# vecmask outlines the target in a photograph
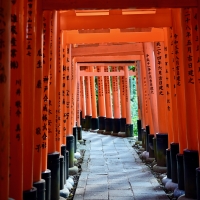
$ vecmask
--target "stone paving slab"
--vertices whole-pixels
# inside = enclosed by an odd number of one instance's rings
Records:
[[[82,172],[79,178],[79,180],[75,195],[73,200],[167,200],[169,199],[163,190],[161,189],[159,184],[156,179],[152,174],[150,170],[141,160],[138,155],[132,147],[133,142],[133,138],[123,138],[114,136],[98,134],[99,133],[88,132],[82,131],[83,139],[87,140],[86,141],[86,145],[82,145],[86,151],[81,168],[82,166]]]

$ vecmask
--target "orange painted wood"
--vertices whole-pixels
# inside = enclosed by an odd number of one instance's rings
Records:
[[[167,105],[169,105],[171,106],[166,109],[168,109],[172,112],[170,112],[171,116],[169,116],[173,119],[168,119],[173,121],[171,121],[173,128],[173,142],[174,142],[178,143],[179,139],[178,133],[179,129],[178,120],[177,103],[176,78],[176,66],[175,59],[173,55],[175,54],[174,46],[172,45],[174,42],[175,41],[173,37],[174,36],[174,32],[173,28],[170,28],[169,31],[169,39],[170,43],[168,47],[169,51],[169,71],[168,71],[170,79],[169,86],[167,84],[167,87],[169,87],[169,96],[167,92]]]
[[[9,192],[9,196],[17,200],[22,200],[23,188],[23,144],[22,115],[19,116],[15,113],[19,111],[22,112],[22,86],[19,80],[22,80],[23,57],[24,53],[23,54],[24,49],[20,46],[24,41],[24,34],[23,30],[24,26],[23,21],[19,23],[20,16],[23,14],[23,5],[24,1],[18,1],[14,4],[12,4],[12,9],[11,16],[16,16],[11,19],[11,26],[15,26],[18,34],[14,33],[11,33],[11,48],[11,52],[16,50],[16,55],[13,57],[11,57],[11,74],[10,89],[11,87],[10,96],[10,124],[13,124],[10,127],[10,169]],[[5,199],[1,195],[5,191],[1,191],[2,186],[0,183],[0,199]],[[4,159],[6,157],[0,157]],[[9,197],[7,196],[6,200]],[[19,82],[19,84],[15,83]],[[10,53],[7,54],[10,55]],[[1,88],[1,83],[0,86]],[[2,87],[1,90],[2,92]]]
[[[67,52],[66,39],[64,36],[64,34],[62,30],[61,32],[61,39],[62,49],[61,57],[62,61],[61,72],[61,80],[62,78],[61,85],[61,118],[62,124],[61,131],[63,131],[64,135],[67,135],[69,131],[68,120],[69,122],[69,111],[68,113],[69,107],[69,103],[70,105],[69,98],[69,91],[68,89],[69,85],[68,81],[69,82],[68,78],[69,76],[69,67],[67,64],[68,57],[67,56]]]
[[[11,25],[11,21],[10,17],[11,13],[11,2],[9,1],[0,1],[0,7],[1,11],[0,20],[0,28],[2,29],[1,33],[0,38],[3,43],[0,48],[1,55],[0,60],[0,89],[1,93],[0,98],[0,122],[1,120],[0,127],[1,138],[0,141],[0,199],[8,199],[9,195],[9,164],[10,135],[10,80],[10,54],[11,48],[10,43]]]
[[[73,131],[72,133],[71,118],[71,109],[72,105],[71,96],[71,83],[72,85],[71,78],[72,69],[71,50],[71,45],[66,45],[66,39],[64,35],[64,38],[65,52],[66,59],[63,55],[63,58],[65,62],[65,69],[63,66],[63,79],[67,80],[66,81],[66,88],[65,92],[66,98],[66,109],[65,113],[66,121],[66,127],[67,131],[66,134],[68,135],[72,135]]]
[[[68,44],[87,43],[89,44],[94,43],[106,43],[117,42],[115,43],[124,42],[134,42],[140,42],[159,41],[164,41],[164,39],[163,30],[159,28],[152,28],[152,31],[150,32],[119,32],[121,31],[117,29],[113,29],[109,32],[111,33],[96,33],[90,34],[92,33],[84,34],[79,34],[78,31],[66,31],[67,38],[67,42]]]
[[[35,95],[34,102],[35,100],[34,119],[34,150],[33,171],[33,182],[37,182],[40,181],[41,177],[42,167],[42,150],[41,152],[42,146],[42,95],[43,89],[42,91],[43,67],[43,46],[42,41],[43,37],[42,22],[43,18],[42,17],[42,11],[40,2],[38,1],[36,6],[36,24],[35,22],[36,30],[36,54],[34,59],[36,60],[36,66],[34,67],[35,73]]]
[[[76,80],[77,84],[77,88],[76,93],[77,93],[76,98],[77,96],[76,101],[76,109],[77,107],[76,111],[76,115],[77,127],[81,127],[81,123],[80,119],[81,120],[80,116],[80,112],[81,108],[79,107],[81,107],[80,92],[80,77],[79,73],[80,71],[80,67],[79,69],[76,65],[76,70],[77,76]]]
[[[172,102],[171,98],[172,98],[174,93],[173,92],[174,91],[171,86],[171,83],[173,87],[173,85],[171,82],[170,69],[170,65],[172,65],[171,47],[172,39],[172,33],[170,28],[164,28],[165,39],[164,43],[165,59],[166,81],[166,92],[167,96],[166,103],[167,111],[166,115],[167,117],[168,135],[168,145],[170,148],[170,144],[175,141],[174,140],[173,122],[173,117]],[[171,36],[171,40],[170,38]],[[172,91],[171,90],[172,88]]]
[[[197,123],[200,124],[200,114],[198,111],[200,108],[200,102],[199,104],[200,98],[200,70],[199,72],[200,66],[199,64],[200,60],[199,43],[199,32],[198,15],[198,10],[197,8],[193,8],[192,10],[191,8],[191,15],[192,33],[193,53],[194,65],[195,82],[196,100],[197,119]],[[200,127],[198,124],[197,128],[198,132],[197,136],[198,140],[198,150],[200,150],[200,145],[199,147],[200,141]],[[200,155],[199,156],[200,158]]]
[[[71,71],[71,106],[72,104],[71,111],[71,128],[73,131],[73,127],[76,127],[76,111],[77,113],[76,107],[77,91],[77,68],[76,64],[75,59],[72,60]]]
[[[88,46],[84,47],[80,46],[72,48],[72,55],[73,57],[82,56],[87,56],[107,54],[111,54],[115,53],[119,55],[119,54],[121,55],[123,53],[129,53],[129,55],[142,54],[143,54],[143,50],[142,43],[135,43],[133,44],[125,44],[113,45],[105,44],[107,45],[103,45],[93,46],[95,47]]]
[[[194,61],[194,54],[192,41],[193,41],[191,18],[192,19],[191,13],[191,9],[183,9],[181,10],[182,22],[182,27],[183,33],[182,31],[183,39],[183,52],[184,64],[185,84],[185,89],[186,95],[185,93],[186,104],[186,108],[187,138],[187,148],[191,150],[197,150],[198,148],[198,142],[197,138],[198,134],[197,123],[198,123],[197,118],[196,96],[195,86],[195,82]]]
[[[91,86],[91,96],[92,110],[92,118],[97,118],[97,112],[96,97],[95,82],[95,77],[93,76],[91,77],[90,78],[91,84],[90,82]],[[90,65],[90,72],[94,72],[94,67],[91,67]]]
[[[154,134],[155,133],[154,128],[154,126],[152,118],[152,113],[151,109],[149,93],[148,86],[147,76],[145,64],[145,59],[144,55],[142,55],[140,61],[141,59],[141,74],[143,82],[142,83],[143,98],[144,98],[143,104],[143,108],[144,118],[142,120],[142,127],[145,128],[146,128],[146,125],[149,125],[150,127],[150,134]]]
[[[125,83],[124,81],[125,89],[125,94],[126,110],[126,124],[132,124],[131,116],[130,101],[130,93],[129,78],[129,71],[128,66],[124,66],[124,75]]]
[[[64,114],[64,109],[62,108],[64,108],[63,104],[64,102],[67,103],[64,100],[65,97],[63,93],[63,86],[64,82],[63,77],[63,70],[64,72],[63,67],[64,62],[63,55],[64,57],[63,48],[63,31],[59,31],[59,61],[60,61],[59,65],[61,66],[59,66],[60,82],[59,80],[60,86],[60,96],[59,101],[60,117],[60,132],[62,140],[61,142],[62,144],[66,144],[66,138],[65,140],[66,132],[66,127],[64,127],[64,120],[66,121]],[[65,107],[66,109],[66,106]]]
[[[123,109],[126,107],[125,96],[126,92],[125,94],[125,87],[124,83],[125,85],[125,80],[124,76],[121,76],[119,77],[120,81],[120,98],[121,102],[120,100],[121,112],[121,116],[122,118],[126,118],[126,109]],[[124,70],[123,69],[122,65],[120,68],[120,71]]]
[[[175,81],[176,87],[176,94],[177,104],[178,122],[179,126],[178,129],[178,133],[179,149],[180,153],[183,153],[183,150],[186,149],[187,145],[186,138],[186,129],[187,131],[186,124],[186,109],[182,109],[186,107],[185,102],[185,92],[184,88],[185,88],[184,68],[180,66],[184,66],[183,57],[183,53],[184,52],[179,49],[183,49],[182,37],[181,20],[181,16],[180,9],[174,9],[172,10],[173,20],[173,27],[174,35],[173,33],[174,46],[174,54],[176,78],[176,83]]]
[[[80,77],[80,83],[81,97],[81,106],[82,114],[82,118],[85,119],[86,113],[86,108],[85,93],[85,77]]]
[[[48,125],[48,153],[52,153],[56,151],[56,135],[55,131],[56,125],[55,127],[56,115],[56,72],[57,46],[57,11],[52,11],[51,14],[51,19],[50,30],[46,30],[49,31],[50,31],[50,58],[49,56],[50,61],[49,80],[50,81],[49,86],[49,111],[48,116],[49,114]]]
[[[42,107],[43,105],[42,112],[42,149],[42,170],[43,172],[47,170],[47,164],[48,144],[48,123],[49,115],[48,117],[49,107],[49,88],[50,80],[49,76],[50,58],[49,60],[50,54],[50,42],[49,44],[50,36],[50,17],[51,13],[48,11],[44,11],[43,14],[43,88]]]
[[[106,118],[111,118],[113,117],[112,110],[111,98],[110,83],[110,78],[109,76],[105,76],[104,79],[105,94],[105,98],[106,112]],[[108,66],[105,66],[104,69],[105,72],[109,72],[110,70]]]
[[[100,61],[100,62],[104,61],[104,62],[108,61],[112,62],[110,61],[125,61],[129,60],[131,61],[138,60],[140,59],[140,55],[127,55],[123,56],[90,56],[76,57],[76,62],[96,62]],[[66,34],[65,35],[66,37]]]
[[[48,0],[48,4],[45,0],[43,0],[43,9],[46,10],[50,10],[55,9],[60,10],[70,10],[75,9],[79,10],[86,9],[92,9],[90,10],[97,9],[117,9],[122,8],[120,9],[137,8],[163,8],[184,7],[194,7],[198,5],[196,0],[190,0],[192,1],[184,0],[175,0],[177,1],[171,0],[168,1],[164,0],[152,0],[146,1],[134,0],[136,1],[124,0],[123,2],[119,0],[109,0],[105,2],[96,1],[90,0],[81,0],[83,1],[73,0],[69,2],[68,2],[61,0],[53,1],[55,0]]]
[[[148,43],[144,43],[145,61],[146,69],[147,79],[150,101],[150,103],[152,111],[152,116],[154,131],[155,131],[154,134],[158,133],[159,132],[158,121],[158,117],[157,96],[156,85],[155,78],[156,80],[155,73],[155,60],[153,52],[153,44],[149,42]]]
[[[85,85],[86,89],[85,87],[86,95],[86,116],[92,116],[91,100],[91,90],[90,83],[90,79],[87,75],[87,77],[85,77]],[[87,71],[89,71],[88,68]]]
[[[98,99],[99,113],[99,117],[104,117],[106,116],[105,103],[105,95],[104,82],[104,78],[101,76],[97,78],[98,86]],[[97,72],[101,72],[99,71],[104,70],[104,67],[101,67],[97,66]]]
[[[124,29],[132,27],[136,28],[155,27],[159,28],[162,27],[168,27],[172,26],[171,16],[171,12],[170,8],[165,10],[163,8],[160,12],[159,10],[154,14],[140,14],[122,15],[118,15],[96,16],[80,16],[70,15],[66,12],[61,13],[61,30],[73,30],[92,29],[115,29],[119,28]]]
[[[155,63],[156,87],[157,93],[157,97],[158,123],[158,127],[159,133],[167,133],[168,129],[167,130],[166,115],[167,110],[166,101],[166,88],[165,63],[164,47],[164,43],[162,42],[154,42],[154,49]]]
[[[60,13],[58,10],[57,15],[57,25],[56,30],[57,36],[56,41],[57,47],[56,51],[57,49],[56,56],[57,54],[56,67],[56,130],[55,128],[56,134],[56,151],[61,153],[61,144],[63,144],[63,131],[61,131],[61,125],[60,127],[61,122],[60,107],[61,104],[60,103],[61,84],[62,78],[61,74],[60,51],[61,46],[60,41]],[[65,139],[64,141],[66,141]]]
[[[23,150],[24,148],[23,155],[23,189],[24,191],[32,189],[33,177],[33,154],[35,150],[34,143],[34,136],[35,132],[34,127],[34,115],[33,115],[35,107],[35,82],[36,50],[36,32],[35,27],[36,7],[36,2],[34,1],[30,3],[28,0],[25,1],[24,13],[25,27],[24,25],[25,39],[24,46],[25,50],[24,63],[27,65],[24,65],[22,83],[23,105],[22,103],[23,111],[22,115],[23,117]]]
[[[112,79],[112,91],[113,99],[112,97],[113,103],[113,112],[114,118],[118,119],[121,118],[120,108],[119,93],[119,81],[117,76],[113,76]],[[116,67],[112,67],[112,71],[115,72],[119,71],[118,68],[120,67],[114,66]]]

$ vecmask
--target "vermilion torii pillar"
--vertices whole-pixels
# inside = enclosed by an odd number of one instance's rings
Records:
[[[82,120],[81,122],[82,128],[85,128],[85,123],[86,109],[85,93],[85,80],[84,76],[80,76],[80,84],[81,98],[81,104],[82,116]]]
[[[185,185],[185,196],[188,198],[197,198],[196,183],[196,176],[195,169],[199,166],[198,151],[198,122],[197,117],[196,86],[197,82],[195,82],[195,78],[198,74],[195,74],[195,67],[197,67],[194,50],[196,46],[194,42],[193,38],[195,34],[192,21],[195,20],[191,12],[191,9],[181,9],[182,24],[182,28],[183,46],[182,52],[183,50],[184,66],[185,88],[186,112],[186,118],[187,148],[183,152],[184,169]],[[192,137],[191,135],[192,132]]]
[[[34,99],[35,95],[35,73],[36,59],[35,61],[36,55],[36,45],[35,47],[36,41],[35,23],[36,15],[36,1],[28,2],[30,1],[26,0],[25,3],[24,27],[25,37],[25,44],[24,46],[25,50],[24,63],[26,63],[26,67],[25,64],[23,70],[22,86],[23,102],[22,104],[23,110],[22,114],[23,118],[23,148],[25,149],[23,152],[23,199],[27,199],[36,198],[37,194],[36,195],[37,189],[33,189],[33,154],[35,150],[34,141],[34,135],[36,134],[36,130],[34,128],[34,117],[33,112],[34,114],[35,103]],[[21,111],[18,111],[18,114],[21,115]]]
[[[51,172],[47,167],[48,144],[48,123],[49,115],[48,117],[49,107],[49,85],[50,81],[49,76],[49,60],[50,46],[49,42],[50,38],[50,31],[49,33],[50,27],[50,17],[51,13],[48,11],[44,11],[43,14],[43,82],[42,86],[43,85],[42,108],[42,142],[41,146],[42,154],[42,177],[46,182],[46,200],[50,200],[51,196]]]
[[[159,157],[157,156],[157,165],[160,167],[166,167],[166,150],[168,146],[168,136],[166,132],[161,132],[165,130],[161,127],[161,118],[158,119],[158,115],[160,117],[161,114],[159,113],[158,108],[158,104],[160,104],[163,102],[159,99],[159,94],[161,95],[160,96],[164,96],[164,92],[162,90],[164,86],[163,85],[164,80],[163,77],[163,73],[161,69],[157,74],[161,73],[159,75],[163,81],[159,82],[156,83],[156,76],[155,61],[156,61],[157,61],[156,65],[160,66],[164,65],[164,56],[163,58],[164,52],[164,46],[162,50],[159,46],[159,51],[160,55],[156,57],[156,60],[155,59],[155,54],[158,54],[156,51],[154,54],[153,49],[153,44],[149,42],[148,43],[144,43],[144,47],[146,66],[146,71],[148,75],[148,86],[150,98],[150,102],[152,110],[152,116],[154,127],[154,134],[156,137],[156,145],[155,154],[158,155],[159,152]],[[157,166],[155,166],[153,170],[157,170]],[[159,84],[163,84],[160,87]],[[158,59],[158,58],[160,59],[158,63]],[[162,88],[161,91],[160,90],[159,92],[160,88]],[[165,102],[164,105],[165,107]]]
[[[55,127],[56,115],[56,95],[55,97],[56,89],[56,71],[57,51],[57,11],[52,11],[51,15],[51,19],[50,30],[46,30],[51,32],[50,33],[50,54],[49,58],[50,62],[49,77],[49,107],[48,116],[49,114],[48,123],[48,167],[51,171],[51,200],[55,200],[59,198],[60,193],[59,183],[60,185],[60,160],[59,156],[60,156],[59,152],[56,151],[56,134],[55,130],[56,126]]]
[[[133,132],[133,124],[130,122],[132,122],[131,119],[130,101],[130,96],[129,81],[129,71],[128,66],[124,66],[124,71],[125,85],[126,101],[126,130],[125,128],[126,132],[125,132],[127,137],[133,137],[134,133]]]
[[[174,161],[174,154],[173,152],[173,156],[171,153],[171,148],[172,150],[172,152],[177,151],[177,139],[178,135],[176,131],[178,126],[179,125],[175,123],[177,119],[173,119],[177,117],[176,95],[175,80],[174,60],[173,55],[174,55],[173,44],[173,33],[172,28],[166,28],[164,29],[165,39],[164,43],[165,63],[165,68],[166,74],[165,72],[166,82],[166,109],[167,107],[166,117],[168,132],[168,148],[166,151],[166,156],[167,174],[167,178],[170,179],[172,178],[172,169],[177,165],[173,161],[173,165],[172,162],[172,157]],[[174,143],[173,144],[172,148],[171,147],[171,143]]]
[[[113,135],[118,135],[118,132],[120,132],[120,125],[121,117],[120,110],[119,93],[119,81],[117,76],[112,76],[112,86],[113,102],[113,112],[114,116],[113,123]],[[112,69],[113,72],[115,72],[119,71],[117,66],[113,66]]]
[[[20,24],[19,18],[23,10],[24,1],[18,1],[12,5],[12,9],[11,16],[16,16],[11,19],[11,26],[14,26],[17,33],[11,33],[11,52],[16,51],[15,56],[11,57],[10,67],[7,62],[7,66],[11,69],[11,77],[10,88],[11,86],[10,95],[10,124],[13,124],[10,127],[10,166],[9,193],[9,197],[16,199],[23,199],[23,140],[22,119],[22,115],[16,115],[18,110],[22,113],[22,107],[17,106],[22,104],[22,86],[19,80],[22,80],[23,59],[24,49],[20,45],[22,44],[23,40],[24,33],[23,28],[23,20]],[[8,199],[8,194],[4,187],[5,187],[5,182],[3,186],[0,180],[0,199]],[[0,85],[1,91],[5,90],[2,88],[3,84],[1,81]],[[1,158],[5,160],[5,155],[0,154]],[[5,98],[5,93],[3,92],[1,96]],[[6,161],[0,160],[1,164]],[[1,66],[2,64],[2,60],[0,60]],[[2,127],[0,127],[1,133],[2,131]],[[8,53],[8,54],[10,58],[10,53]],[[0,73],[1,77],[3,73]],[[2,114],[2,108],[0,108]],[[0,50],[2,53],[2,48]],[[15,83],[19,82],[19,84]],[[0,102],[2,102],[1,98]],[[4,196],[6,193],[6,197]]]
[[[91,94],[92,111],[91,125],[91,129],[94,130],[98,130],[99,128],[99,120],[97,116],[97,111],[96,98],[95,83],[95,78],[94,76],[90,76],[90,80]],[[92,66],[88,67],[90,68],[90,72],[94,72],[94,67]]]
[[[125,91],[125,80],[124,76],[120,76],[120,97],[121,103],[120,101],[121,109],[121,114],[120,127],[120,131],[121,133],[125,133],[126,121],[126,109],[123,109],[126,107],[125,94],[126,94]],[[120,67],[120,71],[123,71],[123,67]]]
[[[91,105],[91,92],[90,87],[91,89],[90,84],[90,77],[88,76],[86,76],[85,79],[86,95],[86,107],[85,126],[86,130],[90,130],[91,128],[91,120],[92,116]],[[88,69],[85,71],[89,71]]]
[[[0,38],[4,45],[3,44],[0,48],[0,52],[2,56],[0,58],[0,89],[1,93],[0,98],[0,122],[1,120],[0,127],[1,137],[0,144],[1,148],[0,155],[0,160],[1,164],[0,169],[0,199],[8,199],[9,195],[9,159],[10,137],[10,83],[10,50],[11,52],[10,45],[10,35],[12,31],[10,33],[11,21],[10,17],[11,11],[11,2],[9,1],[1,1],[0,10],[1,8],[0,22],[0,26],[2,30],[2,35],[1,33]],[[16,53],[16,50],[14,50],[14,53]]]
[[[100,76],[97,78],[98,82],[98,98],[99,114],[99,131],[97,132],[102,133],[105,131],[105,120],[106,116],[105,105],[105,97],[104,82],[104,78],[101,76]],[[104,67],[102,66],[97,66],[97,72],[99,72],[104,71]]]
[[[34,187],[38,188],[37,189],[37,195],[38,199],[44,199],[45,197],[45,192],[41,193],[39,188],[45,188],[46,184],[45,185],[45,180],[41,179],[42,167],[42,140],[43,142],[42,135],[42,107],[43,99],[42,101],[43,91],[43,60],[43,48],[42,44],[43,30],[42,31],[43,26],[43,22],[42,9],[40,1],[37,1],[36,8],[36,24],[35,22],[36,30],[36,57],[33,59],[36,59],[36,66],[34,67],[35,73],[35,96],[34,101],[35,99],[34,120],[34,148],[33,177]]]
[[[106,111],[105,128],[105,134],[112,134],[113,130],[113,114],[111,101],[111,97],[110,82],[110,78],[109,76],[105,76],[104,79],[105,91],[105,95]],[[109,72],[110,71],[108,66],[105,66],[104,69],[105,72]]]

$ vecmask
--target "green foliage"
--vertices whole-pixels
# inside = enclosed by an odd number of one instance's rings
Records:
[[[137,126],[138,114],[138,100],[137,96],[136,81],[136,77],[133,76],[129,78],[130,86],[130,98],[131,110],[131,114],[133,126],[133,130],[135,136],[136,135],[138,134]],[[134,65],[133,67],[135,68]]]

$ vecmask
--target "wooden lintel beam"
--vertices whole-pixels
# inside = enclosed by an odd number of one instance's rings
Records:
[[[116,56],[131,55],[144,55],[144,52],[142,51],[131,51],[129,52],[124,52],[120,53],[122,52],[110,53],[104,53],[100,54],[97,52],[91,55],[79,55],[82,56],[87,56],[85,57],[92,56]],[[74,57],[73,55],[72,57]]]
[[[105,62],[110,61],[108,62],[124,61],[131,61],[140,60],[140,55],[130,55],[126,56],[98,56],[82,57],[76,57],[73,59],[74,63],[81,62]]]
[[[124,71],[116,72],[92,72],[80,71],[79,75],[82,76],[124,76]],[[135,72],[131,71],[129,71],[129,76],[135,76],[136,74]]]
[[[132,55],[136,55],[135,54],[139,55],[143,54],[143,48],[142,43],[132,43],[134,44],[129,44],[113,45],[109,45],[93,47],[80,47],[72,48],[72,57],[83,56],[101,55],[102,54],[106,55],[107,54],[114,54],[114,53],[119,55],[119,54],[123,53],[127,53],[127,55],[130,51]]]
[[[137,32],[129,33],[131,32],[125,33],[121,33],[120,30],[116,29],[111,30],[111,32],[109,33],[102,33],[84,34],[80,34],[76,31],[64,31],[66,39],[66,42],[69,44],[79,44],[84,43],[82,44],[101,43],[117,43],[124,42],[128,43],[135,42],[149,42],[160,41],[164,41],[164,33],[162,28],[152,28],[152,31],[150,32]]]
[[[66,30],[97,29],[113,29],[120,28],[118,29],[136,28],[140,28],[153,27],[157,28],[162,27],[168,27],[172,26],[171,14],[171,10],[169,9],[161,9],[163,10],[159,11],[155,14],[151,14],[121,15],[96,16],[76,16],[70,15],[66,12],[61,13],[60,18],[60,29],[62,30]]]
[[[80,66],[104,66],[102,67],[109,66],[130,66],[135,64],[134,62],[122,63],[124,62],[116,63],[109,63],[111,62],[107,63],[106,62],[104,63],[97,63],[99,62],[95,63],[90,63],[85,62],[81,63],[77,63],[78,68]]]
[[[44,10],[69,10],[73,9],[80,10],[86,9],[84,10],[103,9],[120,9],[139,8],[169,8],[190,7],[197,7],[198,5],[198,0],[122,0],[107,0],[105,1],[95,0],[47,0],[42,0],[43,11]]]

